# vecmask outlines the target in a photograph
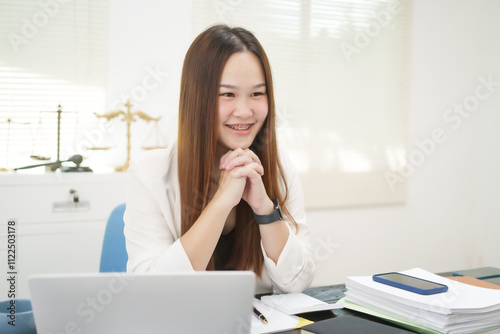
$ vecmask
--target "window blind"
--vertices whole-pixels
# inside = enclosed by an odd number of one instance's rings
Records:
[[[96,127],[96,118],[93,113],[103,113],[105,106],[106,67],[107,47],[107,24],[108,2],[101,0],[41,0],[2,0],[0,6],[0,168],[6,169],[45,162],[41,158],[55,161],[57,157],[57,115],[58,105],[62,107],[61,122],[60,159],[65,160],[74,154],[80,153],[89,141],[85,139],[85,131]]]
[[[257,0],[253,1],[229,0],[211,1],[193,0],[194,34],[198,34],[208,26],[219,23],[245,27],[254,33],[266,50],[273,70],[278,117],[278,136],[280,143],[286,147],[300,174],[305,192],[306,206],[310,208],[401,202],[405,200],[405,182],[399,182],[396,188],[387,177],[388,172],[395,171],[405,164],[407,134],[408,96],[412,2],[408,0],[395,1],[383,0]]]

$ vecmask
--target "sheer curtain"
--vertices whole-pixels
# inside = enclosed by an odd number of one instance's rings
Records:
[[[61,136],[60,159],[65,160],[71,155],[83,150],[91,142],[85,136],[96,128],[96,118],[93,113],[103,113],[105,106],[108,4],[106,0],[49,0],[45,1],[31,0],[2,0],[0,6],[0,87],[0,167],[7,169],[25,165],[41,163],[40,159],[56,160],[57,150],[57,115],[58,105],[62,107],[61,122]]]
[[[211,24],[222,23],[244,27],[254,32],[263,45],[270,59],[274,75],[279,127],[278,134],[281,144],[286,147],[300,174],[304,189],[307,208],[313,208],[401,202],[405,200],[405,182],[398,182],[397,188],[391,182],[390,173],[404,166],[407,148],[407,120],[409,101],[409,74],[412,2],[408,0],[397,1],[369,0],[340,1],[328,0],[263,0],[250,1],[234,0],[209,1],[194,0],[194,31],[196,35]]]

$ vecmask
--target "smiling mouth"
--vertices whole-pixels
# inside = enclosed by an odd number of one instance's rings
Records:
[[[253,124],[235,124],[231,125],[225,125],[231,129],[240,131],[244,131],[249,129]]]

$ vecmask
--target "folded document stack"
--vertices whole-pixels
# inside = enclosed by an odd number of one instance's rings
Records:
[[[344,307],[374,315],[399,324],[419,333],[500,333],[500,290],[487,289],[458,282],[428,272],[419,268],[415,268],[401,273],[444,284],[448,286],[448,292],[431,295],[422,295],[400,289],[373,281],[372,276],[348,277],[346,281],[346,297],[344,301]]]

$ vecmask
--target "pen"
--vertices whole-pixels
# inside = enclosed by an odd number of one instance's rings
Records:
[[[262,313],[254,307],[253,310],[254,314],[262,321],[265,323],[268,323],[268,321]]]

